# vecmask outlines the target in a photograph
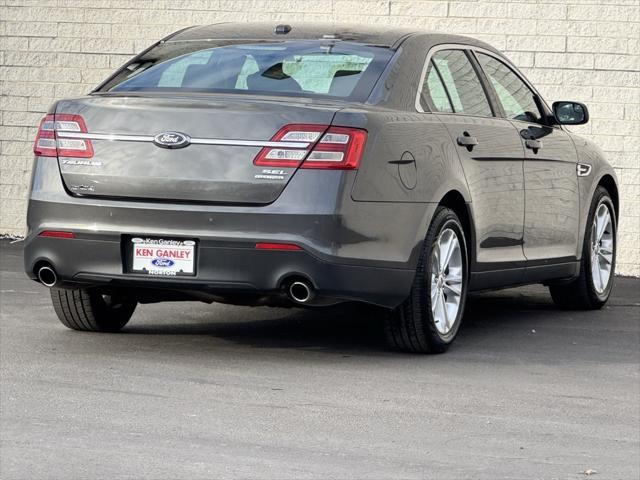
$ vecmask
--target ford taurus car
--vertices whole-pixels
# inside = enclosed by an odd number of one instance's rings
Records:
[[[619,203],[616,176],[597,146],[565,129],[589,121],[587,106],[564,100],[549,106],[529,81],[503,54],[485,43],[463,36],[385,28],[315,25],[219,24],[186,28],[159,41],[120,68],[87,96],[56,101],[43,119],[37,133],[24,259],[27,275],[49,287],[55,312],[64,325],[75,330],[114,332],[124,328],[138,304],[174,300],[197,300],[245,305],[322,306],[358,301],[384,308],[389,345],[403,351],[433,353],[445,351],[457,335],[469,292],[535,283],[547,284],[554,302],[562,308],[597,309],[609,298],[614,274]]]

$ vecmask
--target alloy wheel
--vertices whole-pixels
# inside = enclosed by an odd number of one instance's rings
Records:
[[[613,224],[610,211],[608,207],[605,203],[601,203],[598,207],[593,222],[591,232],[591,271],[593,286],[598,294],[602,294],[606,289],[609,283],[613,265],[614,251],[614,239]]]
[[[433,246],[431,254],[431,307],[434,320],[438,332],[443,335],[448,334],[454,326],[459,310],[462,297],[464,276],[463,267],[463,257],[459,239],[455,231],[450,228],[446,228],[441,232]]]

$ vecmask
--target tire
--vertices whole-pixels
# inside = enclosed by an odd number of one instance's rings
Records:
[[[581,310],[591,310],[600,309],[607,301],[611,293],[615,268],[615,260],[617,245],[617,230],[615,208],[608,191],[600,185],[596,190],[590,207],[583,245],[579,276],[568,284],[550,285],[549,288],[552,299],[557,306],[564,309]],[[597,212],[602,212],[606,207],[610,220],[609,230],[605,229],[596,251],[596,256],[599,257],[598,265],[607,265],[606,257],[609,257],[610,271],[605,281],[594,279],[595,265],[593,261],[594,247],[593,227]],[[606,253],[610,251],[610,256]]]
[[[104,332],[116,332],[122,329],[129,321],[137,305],[135,300],[120,296],[112,295],[104,295],[96,290],[51,288],[50,293],[54,309],[61,323],[71,329],[81,331]]]
[[[464,231],[457,215],[453,210],[440,206],[436,211],[427,233],[409,297],[387,316],[385,327],[388,344],[394,349],[406,352],[431,354],[445,352],[453,341],[459,329],[464,310],[468,283],[468,257]],[[434,256],[440,244],[450,238],[450,232],[455,233],[459,248],[459,264],[452,261],[458,257],[454,252],[448,267],[443,271],[444,277],[440,278],[438,262]],[[441,300],[445,302],[458,300],[456,315],[444,316],[449,322],[443,322],[443,311]],[[454,294],[452,287],[457,287],[459,295]]]

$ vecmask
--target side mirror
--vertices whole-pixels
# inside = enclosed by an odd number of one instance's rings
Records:
[[[559,102],[554,102],[552,107],[554,116],[557,123],[563,125],[579,125],[586,124],[589,120],[589,113],[586,105],[578,102],[558,101]]]

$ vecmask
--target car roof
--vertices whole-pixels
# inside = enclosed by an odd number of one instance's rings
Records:
[[[475,38],[441,32],[384,25],[374,25],[331,23],[308,23],[260,22],[246,23],[228,22],[206,25],[199,25],[185,28],[166,37],[163,41],[170,42],[218,40],[236,41],[251,40],[326,40],[334,37],[339,40],[371,45],[381,46],[396,49],[406,39],[410,37],[420,38],[433,45],[448,43],[460,44],[485,48],[503,56],[499,51],[492,46]],[[275,34],[276,28],[285,26],[291,29],[287,34]]]
[[[393,48],[400,44],[404,38],[418,32],[414,29],[383,26],[358,25],[323,23],[288,23],[284,22],[244,23],[233,23],[229,22],[202,26],[193,26],[177,32],[164,41],[188,41],[221,39],[228,40],[320,40],[334,37],[341,40]],[[283,34],[275,34],[276,28],[280,25],[290,27],[289,33]]]

